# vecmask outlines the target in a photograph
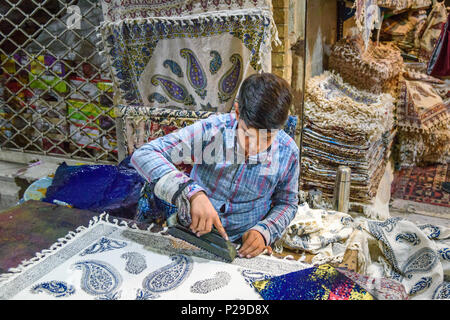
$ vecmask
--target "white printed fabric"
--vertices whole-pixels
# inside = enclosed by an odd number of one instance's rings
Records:
[[[204,258],[190,255],[199,249],[170,236],[130,227],[125,223],[119,224],[117,220],[112,223],[102,216],[87,228],[79,228],[57,243],[50,249],[37,254],[35,258],[11,270],[11,273],[0,275],[0,299],[23,299],[88,300],[92,299],[107,300],[119,300],[176,299],[188,300],[205,299],[262,299],[251,284],[254,281],[303,269],[309,266],[299,262],[280,259],[263,255],[252,259],[235,259],[231,264],[212,259],[210,254],[204,251]]]
[[[361,217],[355,218],[347,214],[330,210],[310,209],[307,204],[300,206],[296,215],[277,246],[280,251],[282,247],[307,251],[317,255],[312,259],[312,264],[335,263],[341,263],[347,249],[358,250],[358,273],[375,278],[385,278],[397,281],[403,285],[410,299],[450,299],[450,229],[430,224],[418,225],[401,218],[390,218],[383,221],[373,220]]]

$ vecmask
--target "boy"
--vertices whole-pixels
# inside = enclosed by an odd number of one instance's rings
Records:
[[[227,240],[236,241],[241,240],[242,244],[238,253],[240,257],[252,258],[260,254],[267,248],[271,253],[270,245],[280,237],[295,215],[298,205],[299,149],[291,137],[281,130],[287,119],[292,96],[288,83],[278,76],[268,73],[250,75],[241,85],[238,98],[234,105],[235,113],[214,115],[144,145],[133,153],[131,162],[136,169],[146,180],[155,182],[155,196],[176,205],[178,209],[177,217],[179,222],[198,235],[210,232],[213,226]],[[190,177],[177,170],[174,165],[187,160],[194,161]]]

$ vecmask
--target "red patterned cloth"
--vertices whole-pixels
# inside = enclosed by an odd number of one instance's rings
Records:
[[[425,167],[413,167],[405,168],[395,173],[394,180],[391,189],[392,198],[412,201],[450,208],[450,194],[443,191],[442,188],[442,182],[450,182],[450,166],[448,163],[443,165],[437,165]]]
[[[427,70],[429,74],[438,77],[443,77],[450,76],[450,13],[447,18],[447,23],[443,26],[441,34],[435,47],[432,53]]]

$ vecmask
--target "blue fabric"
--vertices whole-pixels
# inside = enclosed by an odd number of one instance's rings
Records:
[[[76,208],[88,210],[100,213],[107,212],[112,215],[119,217],[132,219],[135,215],[140,194],[145,182],[144,180],[129,163],[130,159],[129,156],[117,166],[111,165],[92,165],[70,166],[63,162],[57,169],[52,184],[47,190],[46,196],[42,201],[52,203],[64,202]]]

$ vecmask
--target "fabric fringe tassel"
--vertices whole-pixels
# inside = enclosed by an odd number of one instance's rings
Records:
[[[64,247],[74,241],[81,236],[85,234],[101,222],[111,224],[121,229],[130,229],[144,231],[150,231],[154,225],[153,223],[145,230],[140,229],[135,222],[131,225],[131,223],[124,220],[113,219],[111,223],[109,220],[109,215],[105,212],[98,216],[94,216],[89,222],[88,227],[80,226],[74,231],[69,231],[67,235],[59,239],[47,249],[44,249],[40,252],[36,252],[35,257],[22,261],[20,265],[14,268],[10,268],[7,273],[0,274],[0,285],[11,280],[46,258],[56,253]],[[154,234],[160,234],[168,230],[166,226],[164,229],[159,232],[151,232]]]

